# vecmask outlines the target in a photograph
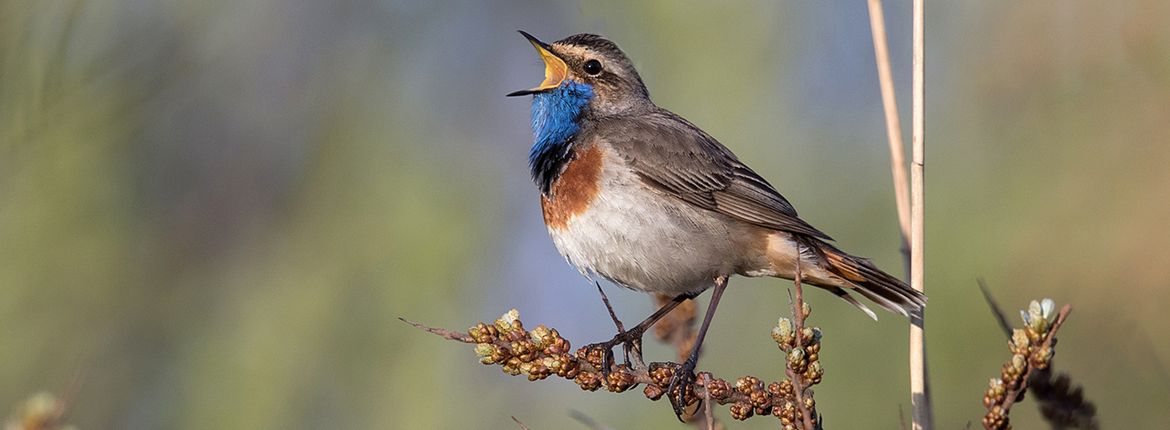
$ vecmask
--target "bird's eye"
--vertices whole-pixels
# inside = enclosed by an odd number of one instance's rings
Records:
[[[602,65],[597,59],[592,59],[587,61],[584,65],[584,70],[587,74],[595,76],[601,73],[602,69]]]

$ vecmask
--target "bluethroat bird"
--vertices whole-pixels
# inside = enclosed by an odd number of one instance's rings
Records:
[[[875,319],[877,315],[849,294],[854,292],[890,311],[906,316],[924,306],[926,297],[864,259],[844,252],[830,243],[832,239],[800,218],[794,208],[774,187],[710,135],[683,118],[654,104],[632,62],[613,42],[593,34],[579,34],[548,44],[522,31],[545,64],[545,80],[535,88],[513,92],[507,96],[532,95],[531,120],[534,142],[529,154],[530,173],[539,189],[544,222],[558,251],[586,276],[595,274],[629,289],[672,296],[673,300],[634,327],[601,344],[609,352],[619,343],[628,351],[637,345],[645,331],[679,304],[714,286],[710,302],[689,358],[676,371],[668,392],[676,413],[680,415],[686,386],[693,382],[698,353],[730,276],[794,278],[798,266],[804,282],[830,291]]]

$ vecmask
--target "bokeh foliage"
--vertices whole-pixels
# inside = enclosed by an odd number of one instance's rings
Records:
[[[668,407],[629,396],[585,395],[569,384],[528,384],[478,365],[470,352],[404,326],[397,315],[457,329],[518,306],[529,322],[556,325],[571,339],[602,339],[612,328],[590,285],[559,259],[544,233],[524,161],[529,139],[526,101],[501,97],[540,78],[539,60],[513,30],[520,27],[548,40],[587,30],[612,37],[633,57],[657,102],[691,119],[725,143],[780,188],[811,222],[894,272],[900,266],[882,120],[865,7],[858,2],[573,2],[251,1],[3,0],[0,8],[0,409],[43,389],[64,393],[78,380],[68,420],[82,428],[513,428],[512,414],[534,429],[567,425],[570,406],[617,428],[674,428]],[[1106,428],[1170,428],[1170,350],[1164,306],[1170,299],[1170,168],[1170,7],[1163,1],[1035,3],[999,0],[932,5],[928,12],[928,334],[937,423],[954,428],[979,419],[981,393],[1002,359],[1003,340],[973,281],[984,275],[1006,309],[1045,295],[1075,306],[1055,362],[1084,384]],[[811,291],[816,323],[826,331],[818,408],[834,428],[898,428],[898,407],[907,408],[905,322],[889,315],[876,324],[827,295]],[[710,338],[713,351],[740,349],[740,354],[706,356],[702,366],[724,374],[766,374],[780,365],[764,336],[786,305],[783,281],[734,279]],[[886,1],[901,107],[908,108],[909,2]],[[648,299],[632,293],[612,293],[620,314],[630,321],[649,311]],[[1039,415],[1025,403],[1012,415],[1019,428],[1039,427]],[[763,419],[736,427],[772,427]]]

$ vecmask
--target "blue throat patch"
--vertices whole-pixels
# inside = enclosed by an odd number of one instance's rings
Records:
[[[594,95],[591,85],[571,81],[567,81],[555,89],[534,95],[531,111],[531,123],[535,142],[529,152],[529,163],[532,177],[543,194],[549,194],[553,183],[559,175],[565,163],[571,159],[571,143],[573,138],[580,130],[580,120],[585,108]]]

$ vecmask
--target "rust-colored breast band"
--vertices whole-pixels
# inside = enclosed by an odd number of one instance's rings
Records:
[[[603,152],[597,145],[592,145],[578,152],[555,181],[552,186],[550,195],[543,196],[541,201],[544,220],[547,226],[553,229],[560,230],[566,228],[570,219],[586,211],[596,197],[599,190],[603,159]]]

